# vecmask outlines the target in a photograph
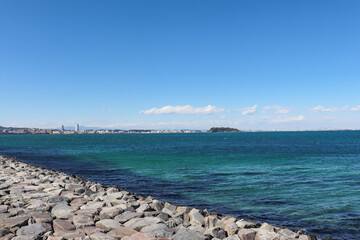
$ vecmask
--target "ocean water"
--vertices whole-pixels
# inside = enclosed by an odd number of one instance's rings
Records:
[[[239,217],[286,227],[294,230],[303,229],[322,238],[331,236],[337,239],[360,239],[360,131],[336,131],[332,132],[281,132],[247,133],[152,134],[84,135],[0,135],[0,154],[15,157],[26,162],[80,176],[86,179],[116,186],[129,191],[152,196],[179,205],[187,205],[216,211],[223,214],[230,214]]]

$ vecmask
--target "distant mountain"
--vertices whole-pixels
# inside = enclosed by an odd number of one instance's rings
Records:
[[[223,127],[214,127],[212,128],[207,132],[213,133],[211,132],[239,132],[241,131],[235,128]]]

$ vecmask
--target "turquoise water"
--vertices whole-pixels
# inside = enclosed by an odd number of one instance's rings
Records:
[[[331,236],[338,239],[360,239],[360,131],[339,131],[337,132],[294,132],[187,134],[129,134],[107,135],[0,135],[0,154],[14,157],[37,165],[78,175],[88,179],[117,186],[137,193],[148,194],[175,204],[184,204],[216,211],[225,214],[231,214],[237,217],[248,218],[290,228],[294,230],[305,229],[310,233],[323,237]]]

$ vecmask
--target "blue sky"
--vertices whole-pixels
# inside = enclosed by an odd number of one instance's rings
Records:
[[[20,1],[6,0],[0,2],[0,126],[55,127],[79,123],[86,126],[129,129],[136,128],[167,129],[206,129],[213,126],[228,126],[243,129],[286,130],[330,128],[360,128],[360,27],[359,1],[171,1]]]

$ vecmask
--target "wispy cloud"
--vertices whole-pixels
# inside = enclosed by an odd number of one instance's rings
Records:
[[[103,111],[111,112],[114,111],[110,108],[104,108],[104,107],[100,109]]]
[[[238,110],[239,111],[241,111],[243,116],[253,114],[255,113],[257,108],[257,104],[253,105],[255,106],[243,108]]]
[[[310,109],[311,112],[338,112],[347,111],[349,107],[349,105],[345,105],[345,106],[341,108],[331,107],[327,108],[321,105],[315,107]]]
[[[190,105],[178,106],[173,106],[169,105],[161,108],[152,108],[147,110],[143,110],[138,113],[143,114],[153,114],[157,115],[164,114],[209,114],[222,112],[225,110],[222,108],[217,108],[216,106],[210,105],[203,107],[198,107],[196,108]]]
[[[270,120],[270,123],[284,123],[288,122],[301,121],[305,119],[305,117],[301,115],[300,115],[296,117],[280,118],[278,118]]]
[[[276,114],[285,114],[290,112],[291,108],[290,107],[282,106],[275,105],[271,106],[265,106],[262,108],[264,112],[271,110],[274,110]]]
[[[360,111],[360,105],[357,106],[350,109],[352,111]]]

